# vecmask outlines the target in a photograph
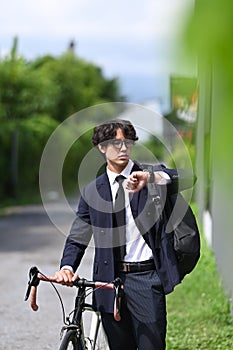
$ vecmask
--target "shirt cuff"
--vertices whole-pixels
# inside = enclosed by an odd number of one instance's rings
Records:
[[[161,177],[161,178],[157,183],[157,184],[162,185],[166,185],[170,183],[171,181],[171,180],[170,176],[166,173],[162,171],[156,171],[155,173],[160,175]]]
[[[69,271],[74,272],[72,267],[68,265],[64,265],[61,269],[62,270],[66,269],[67,270],[71,270]]]

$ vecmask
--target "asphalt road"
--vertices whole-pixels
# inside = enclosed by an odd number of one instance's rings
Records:
[[[38,294],[39,311],[35,312],[30,309],[29,303],[24,301],[24,297],[27,283],[28,271],[30,267],[36,265],[42,271],[47,274],[52,274],[59,268],[59,264],[66,236],[57,229],[50,221],[47,214],[42,206],[29,206],[25,207],[17,208],[11,214],[0,218],[0,315],[1,319],[0,326],[0,350],[7,350],[17,349],[26,350],[37,350],[58,349],[60,330],[63,324],[61,309],[58,298],[49,283],[40,283]],[[62,286],[57,286],[60,291],[65,305],[66,313],[68,313],[72,310],[76,289]],[[86,253],[79,269],[79,274],[84,277],[91,278],[91,268],[93,252],[91,247]],[[72,221],[69,216],[65,215],[62,209],[62,206],[54,204],[54,211],[62,222],[64,231],[68,232]]]

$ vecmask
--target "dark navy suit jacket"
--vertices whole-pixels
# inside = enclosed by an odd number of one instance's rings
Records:
[[[69,235],[66,242],[61,263],[61,267],[67,265],[71,266],[75,271],[79,265],[84,254],[86,248],[92,236],[95,244],[95,254],[93,268],[93,280],[106,281],[112,281],[115,277],[113,246],[114,236],[112,209],[112,195],[107,173],[105,173],[86,186],[82,191],[76,218],[73,224]],[[180,279],[177,267],[177,263],[172,246],[172,241],[163,230],[160,234],[160,247],[158,251],[155,238],[158,221],[156,224],[152,210],[154,208],[148,200],[148,189],[146,185],[142,190],[132,195],[130,203],[133,216],[141,234],[145,235],[146,239],[152,250],[156,268],[162,284],[165,294],[172,292],[175,286],[180,283]],[[170,176],[172,182],[167,185],[157,186],[161,189],[166,187],[166,191],[169,195],[193,186],[194,181],[194,176],[184,170],[169,169],[163,166],[155,166],[154,170],[162,170]],[[94,293],[93,302],[94,308],[104,312],[113,312],[113,305],[114,293],[108,290],[99,290]],[[135,162],[132,171],[140,170],[140,168]]]

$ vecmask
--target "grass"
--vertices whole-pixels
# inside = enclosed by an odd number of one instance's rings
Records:
[[[168,326],[167,339],[167,350],[213,350],[217,349],[225,350],[229,350],[233,349],[233,319],[230,312],[230,302],[226,295],[216,268],[214,255],[202,237],[202,242],[201,257],[196,268],[191,274],[186,276],[182,283],[176,287],[175,291],[167,297]]]

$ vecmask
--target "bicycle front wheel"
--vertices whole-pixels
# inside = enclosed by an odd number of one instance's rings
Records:
[[[68,330],[64,337],[60,346],[59,350],[83,350],[83,347],[82,347],[80,338],[77,336],[77,332],[74,330]]]

